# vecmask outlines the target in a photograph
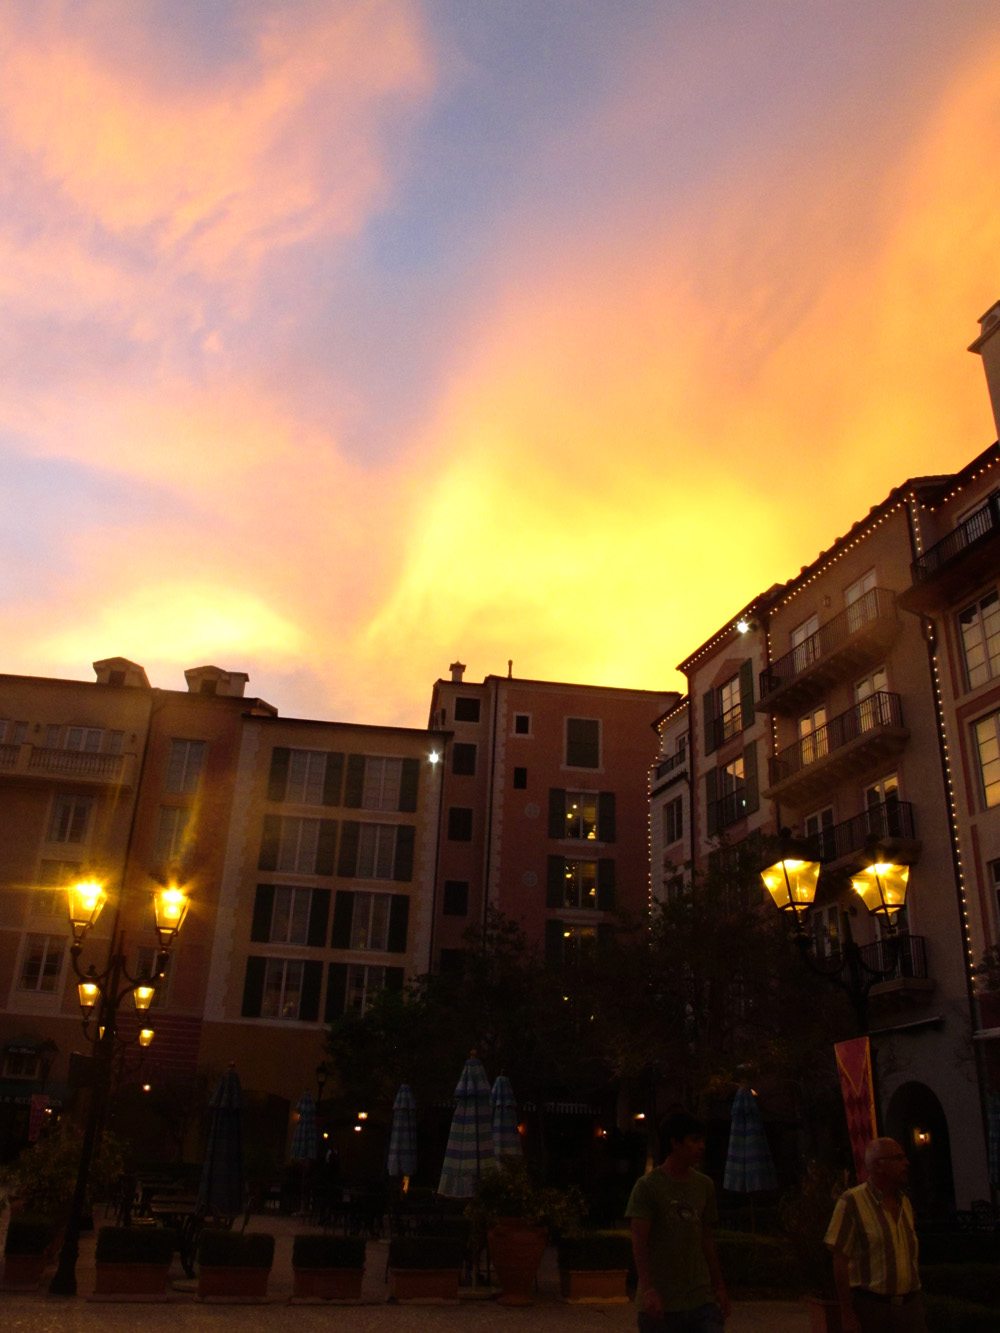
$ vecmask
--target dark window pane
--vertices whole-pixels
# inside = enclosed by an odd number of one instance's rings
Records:
[[[444,883],[443,911],[445,915],[466,916],[468,912],[468,883],[464,881],[453,881],[449,880]]]
[[[454,841],[471,841],[472,837],[473,813],[472,808],[456,807],[450,807],[448,821],[448,839]]]
[[[471,697],[457,697],[455,701],[454,714],[455,721],[464,722],[478,722],[480,718],[480,699]]]
[[[588,719],[568,718],[566,724],[566,764],[573,767],[598,768],[600,763],[600,724],[598,720]]]

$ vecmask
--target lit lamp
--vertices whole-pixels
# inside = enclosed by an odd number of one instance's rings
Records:
[[[814,903],[821,863],[800,856],[784,855],[776,862],[760,872],[763,882],[777,909],[795,914],[797,930],[801,931],[804,914]],[[788,851],[793,850],[790,843],[785,845]]]
[[[89,1018],[101,995],[99,980],[92,964],[86,977],[79,982],[77,986],[80,1006],[85,1019]]]
[[[177,887],[169,887],[161,890],[154,895],[154,911],[156,928],[160,941],[161,949],[166,950],[171,946],[185,918],[188,907],[188,897]]]
[[[151,1028],[142,1028],[139,1033],[139,1045],[145,1048],[149,1048],[154,1036],[154,1030]]]
[[[136,1010],[144,1011],[149,1008],[155,993],[155,988],[153,984],[137,984],[133,991],[133,998]]]
[[[81,945],[88,931],[95,923],[107,899],[107,895],[100,882],[93,880],[83,880],[67,888],[69,915],[75,945]]]
[[[909,866],[881,860],[872,863],[851,879],[852,888],[858,893],[869,912],[884,919],[888,933],[895,933],[895,916],[905,905]]]

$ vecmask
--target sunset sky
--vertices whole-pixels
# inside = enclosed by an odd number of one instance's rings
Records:
[[[473,680],[497,672],[625,687],[678,688],[677,663],[757,592],[792,575],[906,477],[957,469],[997,438],[980,361],[965,350],[1000,291],[1000,5],[994,0],[236,0],[0,0],[0,671],[92,679],[91,661],[120,654],[144,665],[153,685],[184,689],[183,669],[208,663],[251,675],[248,689],[292,715],[423,726],[433,681],[459,656]]]

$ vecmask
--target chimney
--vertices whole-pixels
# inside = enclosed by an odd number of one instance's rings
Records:
[[[981,356],[986,376],[995,423],[1000,437],[1000,301],[997,301],[979,320],[981,332],[974,342],[969,346],[968,350]]]
[[[228,672],[214,666],[207,665],[202,667],[186,670],[184,674],[190,693],[238,698],[242,698],[249,678],[248,673]]]
[[[450,665],[451,679],[452,683],[462,683],[466,666],[459,661],[455,661]]]
[[[96,683],[106,685],[146,688],[150,688],[147,676],[142,666],[122,657],[115,657],[94,662],[92,665],[96,675]]]

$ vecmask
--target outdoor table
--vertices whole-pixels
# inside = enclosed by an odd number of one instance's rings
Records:
[[[204,1218],[195,1195],[155,1195],[150,1202],[150,1213],[155,1220],[176,1231],[178,1240],[177,1249],[184,1272],[189,1278],[194,1276],[194,1261],[198,1239]]]

